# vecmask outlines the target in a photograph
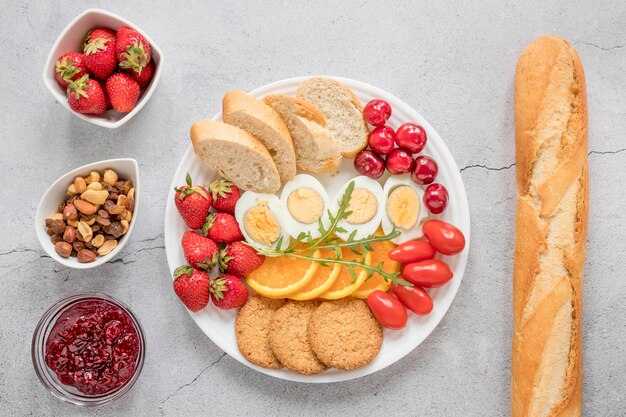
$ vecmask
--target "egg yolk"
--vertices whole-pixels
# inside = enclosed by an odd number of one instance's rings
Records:
[[[378,208],[378,204],[377,200],[373,194],[367,190],[363,189],[354,189],[350,197],[350,200],[348,204],[347,211],[353,212],[345,219],[352,224],[364,224],[371,220],[375,215]]]
[[[288,197],[287,202],[288,211],[295,220],[301,223],[310,224],[317,222],[321,216],[324,208],[324,204],[322,198],[317,192],[310,188],[303,187],[293,191]]]
[[[420,207],[419,198],[415,190],[407,186],[401,186],[396,188],[389,194],[387,204],[387,214],[390,220],[396,227],[404,229],[409,229],[415,225],[418,218]]]
[[[244,229],[251,239],[261,244],[268,245],[278,240],[281,232],[280,225],[275,215],[270,210],[267,205],[267,202],[263,202],[247,211],[244,216]]]

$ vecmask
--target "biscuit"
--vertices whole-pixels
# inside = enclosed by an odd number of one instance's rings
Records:
[[[376,356],[380,350],[383,338],[382,328],[371,312],[366,303],[362,300],[351,298],[347,298],[334,301],[323,302],[312,315],[308,326],[309,342],[313,351],[320,360],[328,366],[343,370],[351,370],[359,368],[371,362]]]
[[[246,304],[239,310],[235,324],[235,331],[237,339],[237,344],[240,351],[245,358],[252,363],[265,368],[276,369],[282,368],[282,365],[272,351],[269,345],[268,335],[272,318],[277,310],[285,304],[285,300],[275,300],[256,295],[248,300]]]
[[[311,349],[308,339],[308,325],[311,316],[321,303],[314,301],[305,302],[291,301],[276,311],[271,323],[269,335],[269,343],[272,350],[280,362],[287,368],[295,372],[306,375],[316,374],[326,370],[326,366],[319,361]]]

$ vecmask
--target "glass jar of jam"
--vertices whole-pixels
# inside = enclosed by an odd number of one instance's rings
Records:
[[[130,389],[140,374],[144,359],[145,345],[143,331],[139,322],[130,310],[120,302],[109,296],[101,294],[80,294],[61,300],[50,308],[43,316],[35,330],[32,345],[32,359],[37,374],[40,380],[48,390],[60,399],[79,405],[97,405],[106,403],[120,397]]]

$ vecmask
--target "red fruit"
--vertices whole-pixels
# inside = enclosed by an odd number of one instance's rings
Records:
[[[78,80],[74,81],[68,85],[67,91],[68,97],[68,105],[75,111],[82,114],[103,114],[106,110],[106,99],[103,91],[99,83],[94,79],[90,79],[89,75],[85,74]]]
[[[238,187],[228,180],[219,179],[212,182],[207,188],[211,193],[213,201],[212,205],[216,210],[226,212],[232,214],[234,213],[236,204],[240,197],[240,191]]]
[[[117,30],[116,53],[117,60],[120,64],[120,67],[126,70],[131,70],[135,72],[139,75],[143,72],[143,70],[151,60],[151,46],[141,34],[135,30],[128,27],[122,27]]]
[[[386,161],[386,167],[388,171],[392,174],[397,174],[408,173],[413,169],[414,163],[411,153],[405,150],[400,148],[396,148],[387,156]]]
[[[442,184],[435,183],[428,186],[425,191],[424,196],[424,203],[427,207],[430,212],[434,214],[439,214],[444,211],[447,206],[448,200],[448,193],[446,189]]]
[[[259,254],[252,248],[242,242],[233,242],[220,252],[219,264],[221,272],[231,274],[241,278],[243,278],[251,273],[262,265],[265,259],[265,257]]]
[[[385,163],[383,159],[375,153],[369,150],[363,150],[358,154],[354,160],[354,166],[355,170],[361,174],[369,177],[375,179],[381,177],[384,172],[385,167]]]
[[[189,228],[194,229],[201,229],[207,217],[212,201],[210,194],[203,186],[193,186],[191,178],[187,173],[186,180],[187,185],[179,188],[175,188],[175,204],[181,216]]]
[[[211,298],[216,307],[225,310],[242,307],[247,302],[249,294],[245,285],[234,275],[223,274],[211,282],[210,288]]]
[[[65,88],[69,85],[70,82],[78,80],[84,75],[89,75],[90,73],[86,65],[86,60],[83,54],[76,52],[69,52],[60,56],[57,60],[55,66],[55,78],[60,85]]]
[[[178,297],[189,310],[196,312],[206,307],[209,301],[209,292],[210,280],[207,273],[196,269],[188,265],[184,265],[177,268],[174,272],[174,276],[175,280],[173,284],[174,290]]]
[[[139,84],[131,77],[127,74],[122,72],[111,75],[106,82],[106,90],[112,106],[117,112],[127,113],[133,110],[139,96],[140,92]]]
[[[194,268],[208,271],[211,269],[217,264],[219,256],[219,249],[216,243],[210,239],[194,231],[188,231],[183,234],[181,242],[185,257],[188,263]]]
[[[202,227],[202,233],[217,243],[229,243],[242,240],[244,239],[237,221],[233,215],[225,212],[210,213]]]
[[[427,156],[418,156],[415,160],[415,165],[411,175],[412,180],[416,183],[422,185],[426,185],[432,183],[436,177],[438,172],[438,166],[436,162],[431,158]]]
[[[404,267],[402,275],[402,278],[418,286],[429,288],[440,287],[449,281],[453,276],[453,272],[445,262],[436,259],[432,259],[409,264]]]
[[[383,126],[390,117],[392,112],[391,106],[385,101],[380,99],[374,99],[367,103],[363,111],[364,120],[368,123],[374,126]]]
[[[398,147],[406,149],[414,154],[421,152],[426,144],[427,140],[426,132],[421,125],[409,122],[400,126],[396,132],[395,140]]]
[[[111,104],[110,100],[107,93],[106,92],[106,81],[98,80],[96,80],[100,86],[103,92],[105,98],[106,108],[108,110],[113,108]]]
[[[143,69],[141,73],[139,74],[133,70],[127,70],[130,76],[137,81],[138,85],[139,85],[140,89],[144,89],[150,82],[154,74],[155,68],[154,61],[150,61]]]
[[[376,128],[369,134],[368,141],[369,145],[373,151],[380,155],[387,155],[393,150],[394,146],[395,134],[394,130],[390,127],[385,125]]]
[[[102,80],[106,80],[115,70],[117,66],[117,60],[115,55],[116,33],[107,28],[96,28],[89,32],[86,37],[83,46],[83,51],[85,55],[85,64],[94,76]]]
[[[405,307],[394,297],[380,290],[376,290],[368,296],[367,301],[369,307],[375,317],[383,327],[395,330],[401,329],[405,327],[407,320],[407,315]]]
[[[401,244],[388,253],[388,257],[399,262],[404,265],[409,263],[418,262],[424,260],[433,259],[435,255],[435,250],[429,242],[417,241],[408,241]]]
[[[465,246],[465,239],[463,233],[456,227],[448,223],[438,220],[430,220],[423,225],[424,233],[429,239],[433,247],[439,252],[445,255],[453,255],[462,251]]]
[[[433,308],[433,301],[429,294],[422,288],[418,286],[397,286],[393,283],[391,290],[405,307],[418,315],[425,315],[430,313]]]

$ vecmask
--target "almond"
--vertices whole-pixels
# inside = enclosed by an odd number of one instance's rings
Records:
[[[87,201],[81,200],[75,200],[73,203],[77,210],[86,215],[90,215],[96,213],[96,206]]]

